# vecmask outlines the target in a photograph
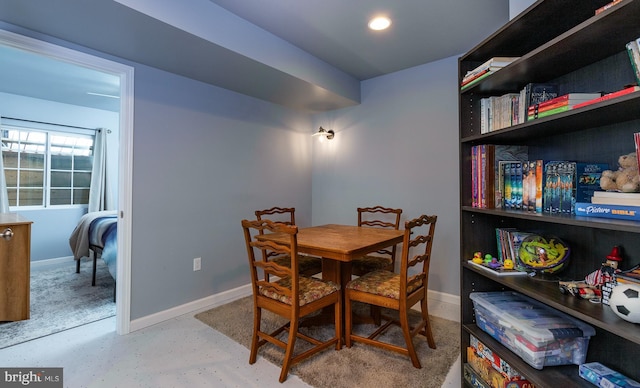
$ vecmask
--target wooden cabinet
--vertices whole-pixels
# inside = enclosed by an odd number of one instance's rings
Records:
[[[557,282],[527,277],[494,276],[466,264],[476,251],[497,253],[495,227],[509,227],[562,237],[571,247],[570,265],[558,275],[567,280],[582,279],[598,267],[614,245],[622,246],[625,253],[621,268],[627,268],[640,263],[640,223],[636,222],[472,207],[471,147],[482,144],[511,144],[528,146],[529,159],[605,162],[616,168],[618,156],[634,151],[633,132],[640,132],[640,93],[636,93],[484,134],[480,134],[480,99],[487,97],[519,92],[527,83],[557,83],[560,95],[580,91],[613,92],[635,82],[634,73],[624,44],[640,36],[640,0],[625,0],[595,16],[595,10],[610,1],[563,0],[539,0],[459,59],[459,82],[466,73],[492,57],[507,56],[521,58],[459,93],[460,130],[461,318],[461,356],[464,364],[470,334],[474,335],[527,377],[536,387],[593,386],[578,376],[578,366],[556,366],[535,370],[477,327],[469,293],[476,291],[514,290],[586,322],[596,329],[596,335],[590,339],[586,362],[598,361],[640,382],[637,356],[640,352],[640,326],[620,319],[607,306],[560,294]]]
[[[16,214],[10,213],[0,213],[0,237],[0,258],[0,321],[15,321],[29,319],[30,315],[30,244],[31,222]]]

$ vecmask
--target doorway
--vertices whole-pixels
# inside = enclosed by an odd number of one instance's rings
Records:
[[[133,100],[134,71],[132,67],[91,55],[0,29],[0,46],[5,46],[27,51],[62,63],[75,65],[80,68],[89,69],[119,78],[119,104],[118,108],[119,114],[118,124],[119,128],[118,155],[118,196],[117,262],[116,305],[116,330],[118,334],[127,334],[130,330],[131,270],[131,212],[132,200],[131,196],[132,176],[133,142]]]

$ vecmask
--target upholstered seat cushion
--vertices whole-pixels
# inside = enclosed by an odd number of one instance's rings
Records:
[[[299,276],[299,286],[300,306],[312,302],[339,290],[340,286],[332,282],[309,277]],[[291,305],[291,297],[280,294],[271,289],[260,288],[259,292],[262,295],[279,301]],[[275,282],[286,289],[291,287],[291,277],[286,277]]]
[[[298,262],[299,272],[304,274],[317,273],[322,272],[322,262],[321,258],[309,256],[302,255],[298,255]],[[288,255],[282,255],[271,259],[279,265],[291,268],[291,257]]]
[[[388,298],[399,299],[400,283],[400,275],[386,270],[380,270],[368,273],[349,282],[346,286],[346,288],[383,296]],[[408,294],[417,288],[422,284],[416,284],[408,288]]]
[[[356,274],[367,273],[387,268],[392,263],[391,258],[385,257],[365,255],[364,257],[358,258],[352,260],[352,272]]]

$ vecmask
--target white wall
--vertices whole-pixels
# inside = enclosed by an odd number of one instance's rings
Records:
[[[112,131],[108,138],[109,160],[113,171],[117,171],[118,155],[119,117],[118,113],[64,104],[5,93],[0,93],[0,116],[11,118],[87,128],[106,128]],[[31,254],[31,261],[72,256],[68,241],[69,237],[81,216],[86,212],[86,208],[65,208],[61,209],[34,209],[18,211],[21,215],[32,221]],[[111,184],[114,189],[114,198],[117,197],[117,174],[113,175]]]
[[[362,82],[362,105],[314,116],[315,128],[320,126],[336,131],[335,139],[323,143],[313,142],[313,187],[312,192],[313,224],[338,223],[357,224],[357,206],[378,205],[403,208],[403,221],[424,214],[438,214],[431,269],[430,289],[455,295],[459,295],[459,198],[457,56]]]

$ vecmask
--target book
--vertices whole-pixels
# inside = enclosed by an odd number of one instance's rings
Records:
[[[591,203],[595,204],[612,205],[639,206],[640,206],[640,193],[629,193],[615,192],[595,191],[591,199]]]
[[[543,164],[544,164],[542,160],[536,160],[536,184],[535,205],[535,209],[536,213],[541,213],[543,206],[543,196],[544,168]]]
[[[594,197],[605,198],[621,198],[636,199],[640,199],[640,193],[634,193],[636,192],[630,193],[626,192],[608,191],[595,191],[593,194]]]
[[[520,99],[523,103],[520,108],[522,113],[522,117],[526,117],[529,106],[534,106],[548,100],[558,97],[558,85],[551,83],[529,83],[521,90]]]
[[[630,63],[633,69],[636,81],[640,86],[640,49],[639,44],[637,40],[629,41],[625,46],[630,60]]]
[[[527,116],[528,121],[545,117],[560,113],[565,112],[571,109],[571,106],[567,105],[563,106],[557,107],[556,108],[540,112],[536,112]]]
[[[560,96],[540,103],[533,106],[529,106],[528,111],[528,115],[534,114],[537,110],[537,112],[541,112],[563,106],[573,106],[578,103],[594,99],[595,98],[601,97],[601,93],[569,93]]]
[[[597,9],[596,8],[595,15],[596,15],[614,6],[622,1],[623,0],[614,0],[612,1]]]
[[[595,193],[600,190],[600,179],[602,172],[609,169],[609,165],[606,163],[587,163],[580,162],[576,163],[575,186],[575,202],[589,202]]]
[[[560,179],[558,173],[558,162],[553,162],[547,162],[544,167],[544,176],[543,211],[547,213],[560,213]]]
[[[536,212],[536,203],[537,183],[536,172],[537,174],[536,161],[528,161],[528,173],[526,177],[528,189],[528,195],[527,210],[532,212]]]
[[[575,206],[575,214],[578,216],[583,216],[603,218],[607,218],[636,221],[640,221],[640,206],[613,205],[605,204],[597,204],[578,202]]]
[[[513,187],[511,179],[511,161],[503,161],[502,168],[502,172],[504,179],[504,184],[503,189],[504,196],[502,206],[503,209],[510,210],[512,202],[512,196],[513,192],[512,187]]]
[[[600,97],[574,105],[572,109],[576,109],[580,108],[597,103],[629,94],[633,93],[640,90],[640,86],[630,86],[618,91],[606,94]]]
[[[528,146],[504,145],[485,144],[472,147],[472,175],[477,181],[472,181],[472,190],[477,198],[477,207],[484,208],[501,208],[503,203],[504,193],[504,187],[499,183],[503,181],[503,171],[500,166],[500,161],[527,160],[528,150]],[[472,196],[472,207],[475,202]]]
[[[467,260],[469,264],[476,268],[479,268],[489,273],[491,273],[497,276],[517,276],[528,275],[528,273],[517,269],[507,269],[502,266],[496,268],[492,268],[487,265],[481,264],[476,263],[471,260]]]
[[[465,90],[478,83],[485,78],[494,73],[491,71],[489,71],[467,83],[463,86],[461,86],[461,91]]]
[[[497,57],[493,57],[483,63],[475,68],[467,72],[463,78],[463,79],[470,78],[482,72],[487,69],[491,68],[495,68],[499,69],[508,65],[520,57],[505,57],[499,56]]]

